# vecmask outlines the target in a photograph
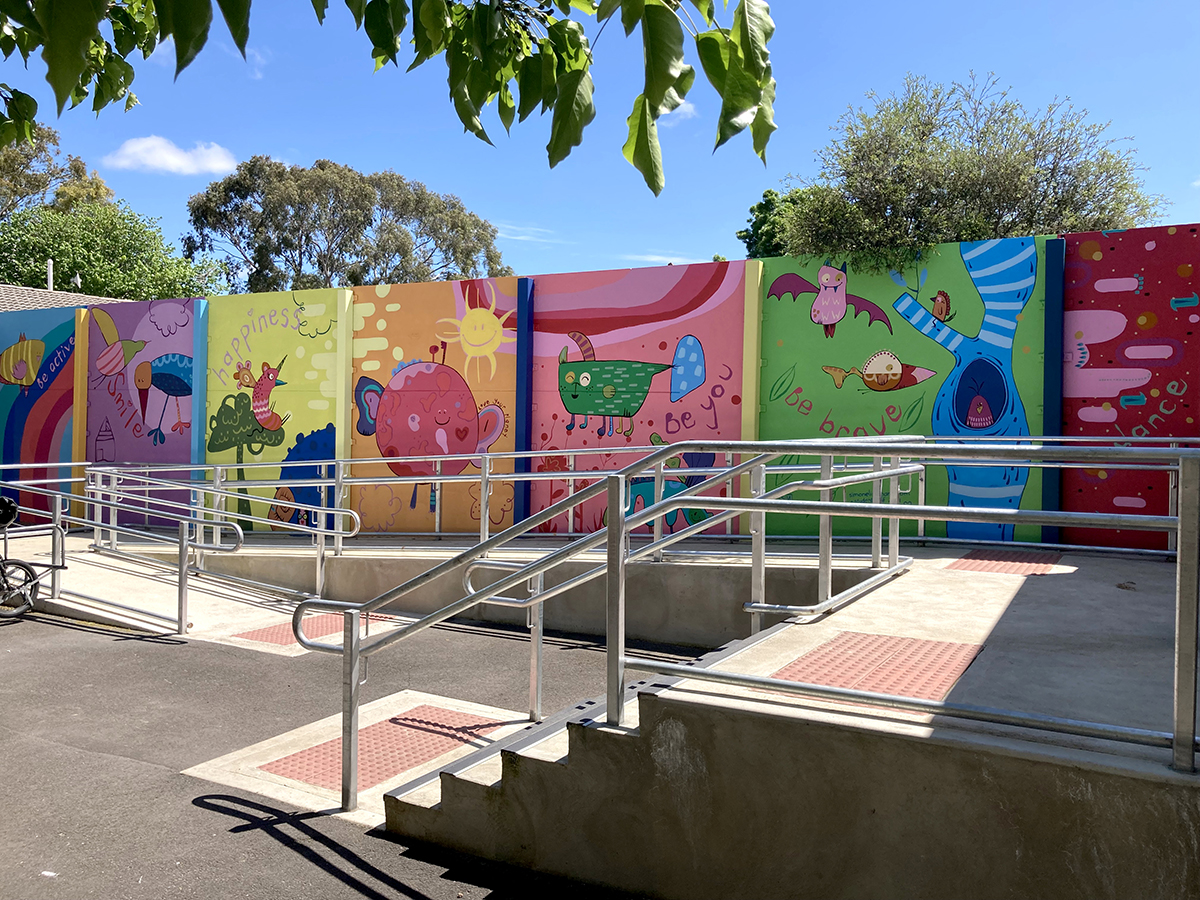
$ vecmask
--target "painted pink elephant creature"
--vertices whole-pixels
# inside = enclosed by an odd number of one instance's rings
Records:
[[[355,387],[355,403],[359,413],[357,429],[361,435],[374,435],[382,456],[390,459],[388,466],[397,476],[431,476],[435,474],[435,460],[405,460],[409,457],[484,453],[501,436],[505,425],[504,413],[498,405],[490,404],[478,408],[470,388],[460,373],[447,365],[421,361],[400,368],[385,387],[369,377],[361,376]],[[467,466],[468,459],[446,461],[442,466],[442,475],[457,475]]]

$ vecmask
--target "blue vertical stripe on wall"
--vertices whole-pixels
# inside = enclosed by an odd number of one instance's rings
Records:
[[[533,299],[534,283],[532,278],[519,278],[518,282],[517,315],[516,399],[514,449],[518,452],[531,451],[533,342]],[[530,508],[531,486],[529,481],[520,481],[514,487],[514,523],[522,521],[528,517]],[[514,471],[520,473],[529,473],[531,458],[525,457],[515,460]]]
[[[1043,434],[1047,436],[1062,436],[1063,394],[1063,334],[1064,324],[1065,240],[1059,238],[1046,241],[1044,341],[1044,385]],[[1042,471],[1042,510],[1061,510],[1061,469],[1045,467]],[[1048,543],[1059,543],[1059,531],[1058,527],[1042,526],[1042,540]]]

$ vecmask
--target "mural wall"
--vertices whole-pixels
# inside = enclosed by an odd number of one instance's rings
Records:
[[[1166,226],[1122,231],[1070,235],[1066,237],[1063,345],[1063,434],[1076,436],[1200,438],[1200,427],[1192,400],[1197,388],[1197,330],[1200,325],[1200,277],[1200,234],[1195,226]],[[1128,512],[1155,515],[1169,514],[1169,476],[1130,471],[1068,470],[1063,475],[1063,508],[1074,511]],[[1109,532],[1092,529],[1068,529],[1063,536],[1066,541],[1157,548],[1166,548],[1166,535],[1146,532]]]
[[[757,264],[722,262],[695,265],[540,276],[535,279],[531,431],[532,449],[576,453],[575,469],[599,471],[620,468],[637,458],[616,451],[690,439],[737,440],[753,431],[743,425],[744,357],[747,325],[757,333],[757,316],[747,317],[748,292],[757,300]],[[711,454],[689,454],[683,465],[672,469],[665,489],[668,496],[696,480],[685,469],[712,464]],[[551,480],[533,483],[531,509],[540,511],[566,494],[566,481]],[[593,531],[604,526],[605,500],[599,498],[575,513],[575,531]],[[639,509],[654,496],[652,479],[633,483],[630,509]],[[535,459],[534,469],[545,472],[566,469],[564,457],[548,455]],[[705,517],[705,512],[688,510],[667,521],[668,532]],[[565,515],[542,526],[544,531],[566,533],[569,524]]]
[[[390,458],[388,463],[354,465],[354,476],[433,476],[440,460],[411,460],[407,457],[449,456],[514,450],[517,418],[517,349],[519,330],[529,324],[518,321],[518,278],[462,281],[356,288],[353,307],[352,420],[350,447],[354,459]],[[353,487],[352,502],[361,515],[363,531],[432,531],[436,520],[432,482]],[[442,530],[478,533],[482,507],[479,484],[445,484],[442,497]],[[517,493],[512,482],[495,482],[488,501],[490,526],[494,532],[512,524]],[[479,474],[478,465],[462,459],[440,462],[442,475]],[[498,464],[496,471],[513,472],[510,461]]]
[[[250,463],[329,459],[346,455],[341,443],[346,437],[342,421],[348,369],[343,331],[347,326],[350,291],[324,289],[211,298],[209,302],[206,452],[208,464],[234,464],[231,480],[281,479],[277,466],[247,467]],[[316,504],[322,500],[316,487],[284,487],[254,492],[275,501],[270,507],[239,499],[237,510],[281,521],[307,522],[308,514],[296,509],[292,503]],[[316,473],[316,466],[289,468],[285,477],[299,480]]]
[[[904,272],[858,273],[835,260],[777,259],[764,261],[761,439],[772,439],[921,434],[978,438],[1042,433],[1046,307],[1044,238],[1022,238],[940,246],[930,258]],[[934,504],[1007,508],[1042,506],[1041,475],[1020,467],[958,467],[929,471],[927,500]],[[1013,539],[1012,526],[927,523],[927,533],[969,539]],[[771,533],[814,533],[815,522],[794,516],[770,518]],[[865,533],[870,526],[864,519],[838,522],[841,533]],[[867,484],[847,491],[848,500],[869,500],[871,488]],[[1039,539],[1040,529],[1017,528],[1019,539]],[[914,486],[904,502],[917,502]],[[768,480],[768,488],[782,481],[782,476]],[[901,525],[915,531],[915,522]]]
[[[69,308],[8,312],[0,316],[0,463],[49,463],[68,462],[73,459],[73,409],[75,394],[75,355],[76,310]],[[21,477],[33,479],[69,475],[70,469],[31,469],[22,469]],[[23,492],[17,501],[22,505],[47,510],[49,504],[41,497]]]

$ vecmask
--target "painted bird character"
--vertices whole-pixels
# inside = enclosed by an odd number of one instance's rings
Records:
[[[177,410],[177,421],[171,428],[182,436],[185,429],[191,426],[189,421],[184,423],[179,398],[192,396],[193,357],[171,353],[137,364],[134,375],[134,383],[139,393],[142,416],[145,421],[151,387],[166,395],[157,427],[148,431],[153,444],[165,443],[165,435],[162,429],[162,423],[170,398],[174,398]]]
[[[814,324],[822,325],[826,336],[830,339],[834,336],[837,324],[846,316],[848,306],[854,308],[854,318],[866,311],[869,315],[868,325],[881,321],[892,333],[890,319],[880,306],[864,298],[849,294],[847,288],[848,280],[846,264],[835,268],[829,260],[819,268],[818,285],[814,285],[801,275],[789,273],[777,277],[768,289],[767,299],[781,299],[790,293],[794,302],[804,293],[817,293],[809,315]]]
[[[28,339],[25,334],[21,333],[18,341],[0,352],[0,383],[16,385],[26,389],[35,382],[45,353],[45,341]]]
[[[947,292],[943,290],[939,290],[934,298],[931,298],[932,306],[931,313],[939,321],[944,323],[948,322],[954,318],[955,314],[951,312],[951,303],[950,298]]]
[[[867,359],[861,370],[856,367],[847,370],[831,366],[823,366],[822,370],[832,377],[836,389],[842,388],[846,378],[852,375],[861,378],[865,386],[874,391],[888,391],[912,386],[922,382],[936,374],[934,370],[902,363],[895,354],[887,350],[880,350]]]
[[[121,339],[114,321],[109,313],[101,308],[95,308],[90,311],[99,328],[106,346],[98,353],[95,364],[99,374],[93,383],[97,384],[105,377],[117,375],[130,364],[134,356],[146,346],[146,342],[142,340]]]
[[[252,411],[260,426],[269,431],[278,431],[290,417],[290,413],[281,417],[275,412],[270,400],[271,391],[276,387],[288,383],[278,378],[279,372],[286,359],[286,355],[277,367],[271,367],[264,360],[260,376],[256,380],[251,373],[249,363],[238,363],[236,377],[239,387],[252,388]]]

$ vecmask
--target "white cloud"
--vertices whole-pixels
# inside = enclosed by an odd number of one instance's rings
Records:
[[[1200,179],[1195,180],[1191,183],[1193,187],[1195,187],[1200,188]]]
[[[155,135],[126,140],[115,152],[103,158],[102,164],[114,168],[187,175],[202,174],[223,175],[233,171],[238,162],[229,150],[215,143],[197,142],[192,150],[183,150],[168,139]]]
[[[538,227],[528,226],[522,226],[505,223],[497,223],[498,239],[551,244],[566,244],[571,242],[557,238],[555,231]]]
[[[694,118],[699,117],[699,112],[694,104],[689,101],[684,100],[677,108],[659,118],[657,124],[664,127],[670,127],[683,121]]]
[[[667,264],[680,265],[693,263],[701,261],[694,258],[678,256],[653,254],[628,254],[622,256],[623,259],[633,261],[657,264]]]

